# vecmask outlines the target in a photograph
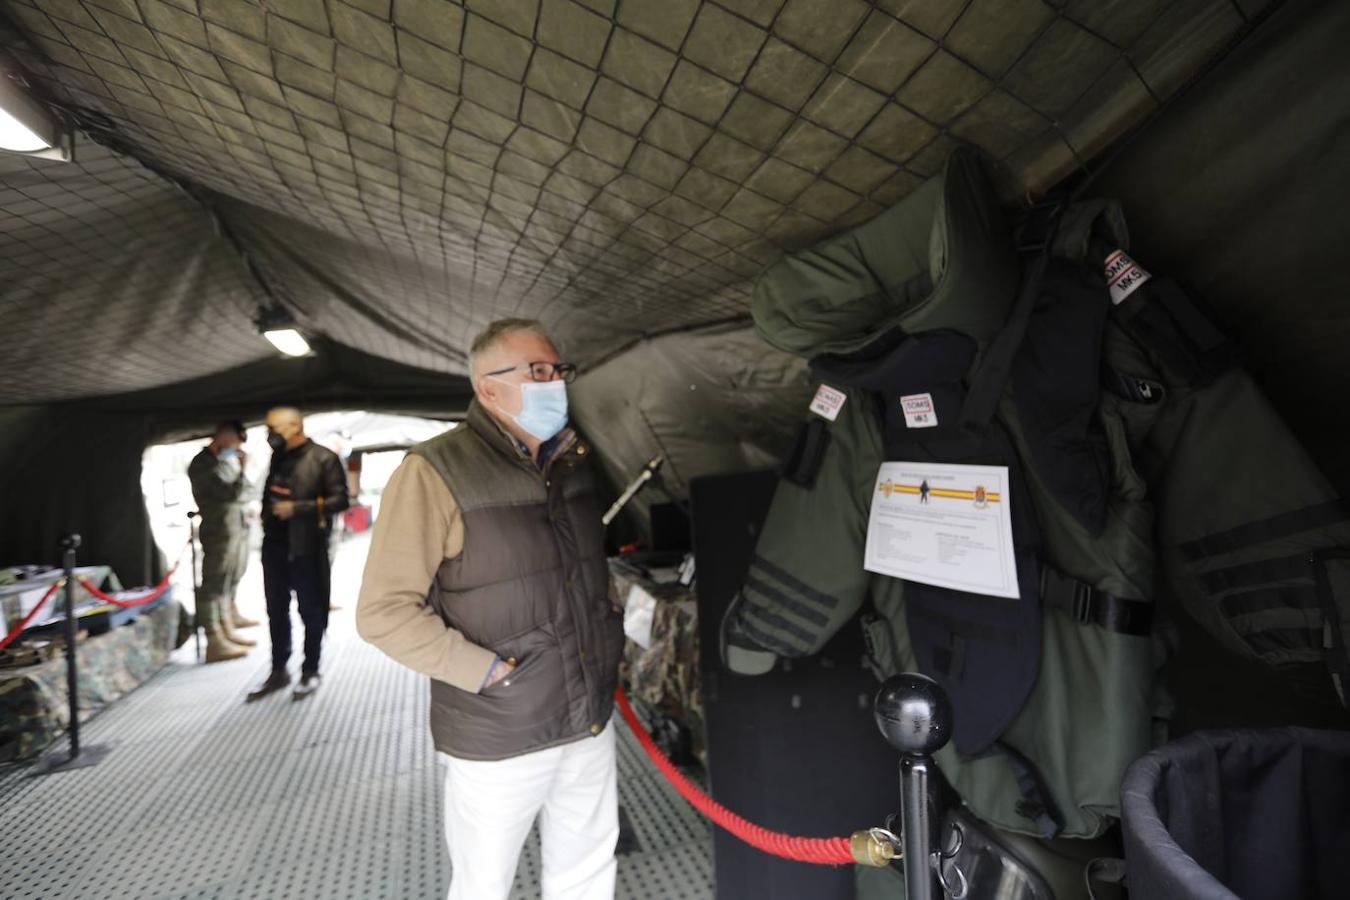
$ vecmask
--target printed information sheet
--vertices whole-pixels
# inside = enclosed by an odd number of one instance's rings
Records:
[[[865,552],[865,568],[869,571],[932,585],[1000,597],[1018,598],[1019,592],[1010,518],[1007,467],[897,462],[886,462],[880,467],[873,496]]]

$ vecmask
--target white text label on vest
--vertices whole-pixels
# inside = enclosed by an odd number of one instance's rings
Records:
[[[1151,278],[1151,274],[1144,270],[1130,257],[1121,250],[1116,250],[1105,260],[1105,275],[1113,304],[1118,305],[1126,299],[1136,290]]]
[[[836,420],[847,399],[846,393],[821,383],[810,406],[810,410],[832,422]]]
[[[933,401],[930,393],[900,396],[900,400],[907,428],[924,428],[938,426],[938,422]]]

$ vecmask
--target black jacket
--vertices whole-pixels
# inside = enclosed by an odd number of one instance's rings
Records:
[[[350,506],[345,472],[338,455],[308,439],[304,445],[274,453],[263,497],[263,520],[265,541],[271,543],[286,542],[291,557],[310,555],[326,549],[333,516]],[[296,506],[295,515],[288,521],[279,520],[271,512],[271,504],[279,500],[293,500]]]

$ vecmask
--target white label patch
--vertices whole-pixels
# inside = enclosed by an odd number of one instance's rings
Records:
[[[847,399],[847,395],[842,392],[822,383],[818,389],[813,400],[810,405],[810,410],[832,422],[836,420]]]
[[[939,425],[931,395],[930,393],[901,396],[900,400],[907,428],[919,428],[934,427]]]
[[[1151,278],[1151,274],[1144,270],[1130,257],[1121,250],[1116,250],[1105,260],[1105,275],[1113,304],[1118,305],[1126,299],[1136,290]]]

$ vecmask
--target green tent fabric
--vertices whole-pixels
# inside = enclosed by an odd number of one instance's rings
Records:
[[[774,466],[788,450],[811,396],[805,362],[763,344],[748,326],[724,326],[655,337],[621,353],[579,378],[570,391],[572,412],[581,429],[593,437],[606,475],[616,488],[627,483],[657,454],[666,460],[656,482],[635,497],[626,518],[640,536],[648,536],[646,511],[653,502],[686,501],[689,481],[700,476]]]
[[[53,103],[78,129],[74,163],[0,155],[0,332],[23,340],[0,358],[0,403],[57,401],[161,387],[261,359],[270,351],[252,331],[250,316],[260,303],[282,305],[308,330],[364,352],[426,370],[462,375],[465,343],[490,319],[507,313],[541,317],[584,363],[593,363],[652,335],[747,316],[749,282],[766,264],[885,211],[937,170],[957,143],[971,143],[1002,164],[1007,198],[1047,189],[1140,120],[1273,3],[1251,0],[1000,2],[864,0],[678,0],[671,4],[582,0],[489,1],[463,6],[441,0],[282,0],[180,4],[151,0],[4,0],[0,54],[29,90]]]

